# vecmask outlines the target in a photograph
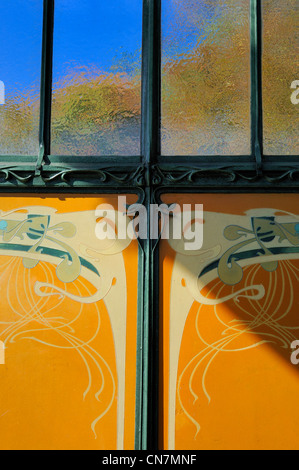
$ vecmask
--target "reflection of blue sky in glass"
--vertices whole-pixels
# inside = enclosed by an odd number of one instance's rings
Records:
[[[40,74],[41,42],[42,24],[42,0],[0,0],[0,80],[4,81],[6,92],[6,98],[20,91],[28,90],[34,85],[39,84]]]

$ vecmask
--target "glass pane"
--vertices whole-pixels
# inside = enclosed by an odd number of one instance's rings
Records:
[[[299,9],[297,0],[263,0],[263,98],[264,120],[264,153],[271,155],[293,155],[299,153],[298,130],[299,84],[298,69],[298,15]]]
[[[142,2],[141,0],[87,0],[83,1],[57,0],[55,6],[53,107],[52,122],[52,154],[73,155],[140,155],[141,77]]]
[[[163,0],[162,16],[162,155],[189,155],[250,154],[250,1],[244,0]]]
[[[21,0],[12,0],[8,2],[0,2],[0,16],[1,20],[0,39],[1,58],[0,63],[0,113],[0,155],[34,155],[38,153],[39,143],[38,137],[39,129],[39,104],[41,57],[42,27],[42,0],[30,0],[25,2]]]

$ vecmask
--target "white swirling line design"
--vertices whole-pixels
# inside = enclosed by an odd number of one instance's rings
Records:
[[[277,285],[277,272],[270,273],[270,284],[263,305],[260,304],[259,299],[247,298],[253,312],[256,312],[256,316],[249,311],[242,307],[237,297],[233,298],[236,307],[253,319],[249,320],[234,319],[230,323],[235,323],[234,326],[225,323],[220,317],[217,311],[218,302],[214,303],[214,314],[218,321],[226,328],[222,333],[222,336],[233,330],[231,335],[211,343],[205,340],[200,332],[199,324],[200,312],[203,306],[202,304],[198,308],[195,321],[195,327],[197,335],[200,340],[206,347],[193,357],[184,368],[178,377],[177,384],[177,394],[179,404],[187,418],[195,425],[195,439],[201,428],[199,422],[191,412],[189,412],[184,404],[181,394],[181,385],[187,372],[192,365],[193,369],[188,380],[188,389],[194,399],[193,404],[200,398],[193,388],[193,382],[196,372],[203,364],[205,359],[209,359],[203,370],[201,384],[203,392],[209,404],[211,399],[206,386],[206,380],[207,374],[212,363],[219,354],[225,352],[239,352],[255,348],[267,343],[281,342],[284,349],[288,348],[290,343],[297,337],[291,332],[299,329],[299,327],[284,326],[278,323],[288,315],[294,303],[294,290],[292,280],[289,271],[293,273],[297,282],[299,279],[298,275],[299,269],[288,260],[279,262],[282,273],[285,273],[289,282],[290,292],[288,307],[280,317],[274,318],[281,306],[285,289],[285,276],[282,274],[281,294],[280,299],[273,313],[269,315],[268,311],[273,303]],[[272,338],[260,341],[244,348],[226,349],[228,345],[245,334]],[[252,288],[256,274],[262,269],[260,265],[255,265],[250,268],[247,276],[245,290]],[[217,293],[217,297],[221,295],[221,292],[226,286],[220,281],[211,288],[207,294],[208,297],[217,287],[221,286]],[[254,331],[263,325],[270,327],[276,334],[267,333],[259,331]],[[193,366],[197,359],[197,363]]]

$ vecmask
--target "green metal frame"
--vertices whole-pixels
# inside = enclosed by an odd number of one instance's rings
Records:
[[[230,156],[161,156],[160,147],[161,25],[161,0],[143,0],[142,106],[141,155],[137,157],[76,157],[51,155],[50,138],[54,13],[54,0],[44,0],[44,10],[42,52],[39,154],[34,156],[0,156],[0,190],[4,193],[51,193],[100,194],[133,193],[138,195],[141,202],[149,209],[151,203],[159,202],[162,193],[175,193],[234,192],[238,193],[267,192],[299,192],[299,156],[290,157],[281,155],[271,157],[263,155],[262,96],[262,0],[251,0],[251,118],[252,142],[250,155]],[[158,413],[159,343],[159,240],[139,240],[138,332],[137,347],[136,437],[135,442],[136,449],[157,449],[159,421]]]

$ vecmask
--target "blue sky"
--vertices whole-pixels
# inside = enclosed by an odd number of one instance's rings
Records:
[[[33,83],[38,80],[40,72],[40,37],[42,25],[42,0],[8,0],[0,0],[0,79],[5,83],[6,95],[13,93],[15,89],[27,88]]]
[[[123,50],[132,55],[141,48],[141,27],[142,21],[141,14],[142,0],[56,0],[54,48],[54,81],[62,76],[70,64],[87,65],[94,65],[108,71],[115,61],[115,56],[121,57]],[[5,84],[7,97],[18,90],[31,88],[34,83],[38,84],[40,76],[41,40],[42,22],[42,0],[0,0],[0,78]]]

